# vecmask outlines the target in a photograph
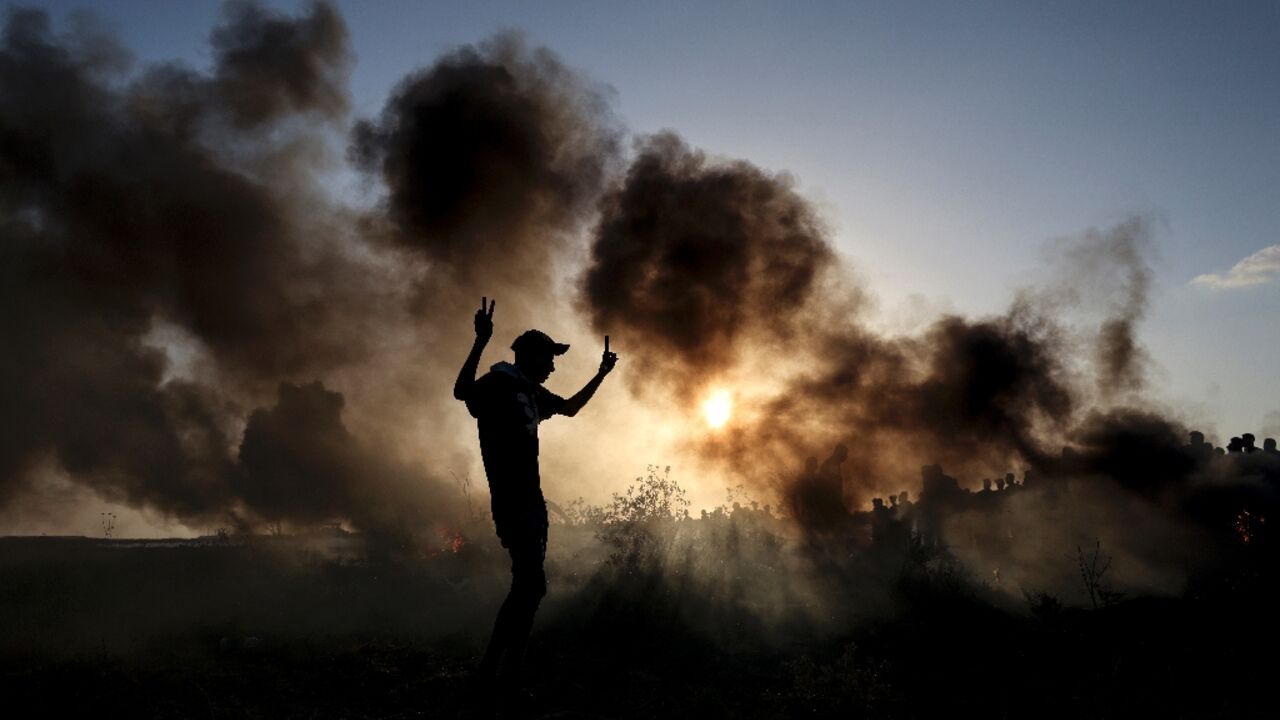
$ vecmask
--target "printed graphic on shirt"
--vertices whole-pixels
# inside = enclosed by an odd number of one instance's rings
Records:
[[[526,393],[521,392],[517,394],[516,398],[522,404],[524,413],[530,421],[526,426],[530,434],[536,436],[537,432],[537,426],[540,421],[538,414],[536,402]]]

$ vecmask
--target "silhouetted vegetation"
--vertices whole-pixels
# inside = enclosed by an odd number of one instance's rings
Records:
[[[959,545],[983,545],[982,537],[947,541],[978,502],[996,518],[1001,503],[963,488],[940,516],[942,535],[931,539],[919,524],[936,491],[850,513],[841,527],[798,528],[792,514],[761,505],[738,488],[718,507],[693,514],[670,468],[654,467],[603,506],[573,501],[554,517],[547,567],[552,584],[530,646],[531,713],[612,717],[857,715],[871,717],[917,717],[956,712],[995,716],[1080,717],[1118,716],[1248,717],[1262,714],[1273,661],[1252,651],[1275,643],[1276,558],[1266,517],[1272,484],[1255,487],[1253,475],[1222,474],[1223,462],[1238,470],[1244,460],[1208,452],[1204,464],[1219,473],[1211,487],[1196,487],[1196,497],[1222,498],[1241,483],[1253,488],[1248,518],[1228,517],[1210,552],[1188,569],[1181,591],[1162,595],[1121,590],[1117,550],[1100,539],[1054,549],[1063,571],[1059,588],[1011,587],[1007,576],[984,574],[962,560]],[[462,711],[468,704],[468,682],[507,580],[506,556],[483,521],[437,529],[389,548],[334,528],[311,536],[229,536],[161,545],[117,540],[10,538],[0,541],[0,617],[4,617],[4,691],[11,702],[70,712],[165,717],[434,717]],[[1069,482],[1063,477],[1016,482],[991,495],[1011,499]],[[1194,517],[1226,517],[1198,504]],[[932,483],[951,481],[931,470]]]

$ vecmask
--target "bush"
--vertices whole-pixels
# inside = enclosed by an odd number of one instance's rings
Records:
[[[669,477],[670,468],[650,465],[646,476],[637,478],[624,494],[614,493],[611,502],[602,512],[596,536],[609,549],[609,564],[630,573],[641,571],[656,571],[674,538],[674,526],[677,521],[688,518],[689,501],[683,488]]]

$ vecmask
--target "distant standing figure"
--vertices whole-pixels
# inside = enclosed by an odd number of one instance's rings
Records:
[[[547,590],[544,568],[548,525],[546,504],[540,488],[538,424],[555,414],[573,417],[585,406],[615,364],[618,356],[608,350],[608,336],[598,372],[579,392],[566,400],[541,386],[554,370],[554,358],[570,350],[568,345],[556,342],[540,330],[527,330],[512,343],[515,363],[498,362],[480,379],[475,378],[481,354],[492,334],[494,303],[484,298],[474,318],[475,341],[455,383],[454,398],[464,401],[471,415],[477,420],[481,453],[490,489],[492,513],[498,537],[511,556],[512,586],[496,618],[491,638],[478,673],[485,686],[496,685],[501,694],[508,696],[518,689],[520,666],[536,611]]]
[[[848,448],[844,443],[839,443],[834,447],[830,456],[823,462],[819,471],[819,475],[823,484],[827,489],[827,493],[834,507],[838,507],[843,512],[847,512],[844,500],[844,475],[842,465],[848,457]]]
[[[806,457],[805,468],[802,475],[802,480],[808,481],[811,480],[816,481],[818,474],[818,467],[819,467],[817,458],[813,456]]]

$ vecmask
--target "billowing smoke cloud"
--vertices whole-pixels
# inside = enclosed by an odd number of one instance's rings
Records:
[[[1002,575],[1007,589],[1054,588],[1079,570],[1061,562],[1068,550],[1103,544],[1118,561],[1117,583],[1144,592],[1178,592],[1210,542],[1240,542],[1230,531],[1243,508],[1270,511],[1275,495],[1241,477],[1271,477],[1279,468],[1263,453],[1215,464],[1211,445],[1187,445],[1187,425],[1140,396],[1148,359],[1136,336],[1150,293],[1149,222],[1137,217],[1063,241],[1051,258],[1052,279],[1019,292],[1006,313],[984,318],[941,316],[918,334],[897,337],[875,332],[861,318],[861,292],[842,273],[821,221],[785,175],[771,175],[743,161],[712,160],[669,133],[643,140],[624,180],[604,198],[578,300],[598,332],[618,335],[639,371],[632,377],[636,394],[666,393],[695,409],[711,387],[740,385],[736,416],[723,431],[704,433],[688,442],[703,456],[728,468],[732,476],[772,487],[817,551],[835,561],[868,530],[883,554],[894,536],[881,511],[852,516],[846,511],[865,508],[871,497],[915,489],[919,502],[896,511],[929,542],[949,543],[972,569]],[[1005,478],[1007,470],[1034,480],[1005,495],[965,492],[983,477]],[[830,481],[841,464],[845,480]]]
[[[677,381],[684,390],[697,385],[703,377],[740,360],[740,353],[760,344],[785,344],[803,324],[800,317],[815,298],[817,286],[834,263],[834,254],[826,241],[824,227],[810,205],[795,192],[786,176],[771,176],[745,162],[717,162],[690,148],[669,132],[643,141],[621,187],[603,202],[603,215],[592,247],[591,264],[582,281],[583,303],[598,331],[615,333],[643,375]]]
[[[1146,257],[1150,250],[1150,222],[1143,217],[1133,217],[1103,231],[1091,230],[1079,238],[1073,238],[1054,264],[1063,275],[1054,300],[1066,300],[1072,304],[1087,302],[1105,315],[1098,331],[1094,354],[1098,390],[1105,395],[1141,389],[1148,359],[1137,338],[1137,327],[1147,312],[1151,271]]]
[[[349,107],[345,84],[350,61],[345,24],[335,8],[325,3],[313,4],[309,15],[298,19],[280,17],[246,0],[239,0],[228,5],[226,23],[214,30],[211,40],[217,58],[213,84],[238,126],[251,126],[296,113],[314,113],[330,118],[341,118]]]
[[[1038,463],[1047,455],[1045,437],[1065,430],[1077,407],[1057,328],[1021,304],[1003,316],[974,321],[950,315],[939,319],[919,338],[879,338],[853,326],[842,334],[821,340],[815,367],[785,384],[780,394],[762,404],[759,425],[745,428],[731,440],[736,457],[748,458],[760,446],[798,466],[797,450],[816,455],[838,441],[849,447],[850,500],[860,505],[872,491],[893,491],[917,486],[921,464],[937,462],[967,478],[996,469]]]
[[[748,418],[723,436],[711,439],[703,450],[729,459],[738,470],[761,467],[762,458],[795,469],[804,455],[841,440],[850,445],[850,462],[863,489],[913,472],[885,447],[911,447],[915,454],[967,467],[1039,458],[1038,430],[1063,427],[1076,408],[1057,327],[1029,302],[1019,302],[1006,316],[975,321],[945,316],[919,338],[882,338],[858,322],[858,291],[840,278],[826,230],[809,203],[795,192],[787,176],[772,176],[743,161],[712,161],[668,133],[644,141],[623,184],[605,199],[588,269],[581,281],[582,301],[598,331],[618,334],[641,368],[641,381],[662,381],[694,400],[710,378],[729,374],[742,362],[766,370],[774,387],[742,412]]]
[[[352,61],[342,20],[327,2],[289,18],[252,4],[234,3],[212,37],[214,66],[206,73],[171,64],[130,72],[125,51],[100,36],[57,36],[42,12],[11,11],[0,39],[0,316],[6,340],[0,370],[0,502],[50,463],[106,497],[192,521],[308,523],[343,518],[367,527],[448,511],[427,473],[402,458],[407,413],[440,408],[467,341],[469,312],[481,295],[500,298],[501,324],[522,330],[569,306],[555,280],[581,268],[576,301],[594,331],[615,336],[637,398],[671,397],[691,408],[717,383],[740,391],[734,419],[723,431],[689,438],[686,447],[748,481],[770,484],[794,511],[802,462],[846,445],[844,505],[858,507],[872,494],[919,487],[921,464],[938,463],[967,483],[1008,470],[1027,470],[1093,490],[1135,518],[1150,510],[1176,528],[1211,481],[1180,444],[1185,427],[1138,396],[1147,360],[1135,333],[1148,304],[1147,225],[1139,219],[1075,238],[1062,255],[1063,286],[1023,291],[1006,312],[980,319],[945,315],[914,336],[884,336],[866,324],[862,289],[847,277],[820,216],[787,176],[708,156],[668,133],[640,140],[626,173],[619,165],[621,132],[606,90],[510,35],[451,52],[400,82],[379,117],[348,127],[346,77]],[[352,142],[347,157],[386,193],[375,208],[341,208],[314,180],[335,137]],[[1057,310],[1066,304],[1102,311],[1081,330]],[[1154,545],[1134,543],[1132,556],[1152,558]],[[1024,495],[1027,513],[1051,510]]]
[[[267,374],[301,371],[351,356],[353,337],[326,337],[341,305],[329,293],[343,293],[353,279],[337,261],[295,236],[294,209],[248,173],[254,168],[226,164],[233,147],[205,146],[200,135],[217,132],[223,116],[245,118],[247,97],[293,96],[292,86],[237,58],[254,50],[244,42],[219,56],[215,82],[177,66],[156,69],[122,88],[79,56],[79,48],[53,38],[43,14],[18,11],[6,25],[3,70],[4,195],[13,231],[26,233],[25,241],[5,243],[17,255],[12,263],[29,277],[43,269],[47,295],[62,298],[39,306],[70,313],[83,308],[104,323],[114,323],[117,337],[131,338],[155,316],[181,324],[237,365]],[[306,66],[345,62],[345,48],[322,36],[320,46],[277,49],[285,61]],[[229,46],[234,28],[253,36],[254,18],[274,26],[286,22],[280,18],[250,13],[215,32]],[[260,123],[302,100],[295,96],[289,105],[267,103],[255,117]],[[229,98],[221,93],[228,85],[240,88]],[[258,40],[270,42],[274,33],[259,33]],[[332,12],[316,5],[314,13]]]
[[[581,228],[613,171],[620,131],[610,114],[608,93],[513,35],[457,50],[406,76],[377,120],[348,125],[350,53],[345,24],[329,2],[315,2],[297,16],[285,16],[252,2],[232,2],[210,36],[213,64],[207,72],[169,63],[132,71],[127,51],[102,34],[57,35],[42,11],[11,11],[0,47],[0,200],[6,337],[0,383],[6,401],[0,412],[0,501],[51,464],[104,497],[197,523],[304,523],[345,519],[367,526],[448,511],[426,472],[400,459],[408,427],[444,404],[470,312],[480,295],[502,298],[504,323],[528,323],[551,303],[557,261],[572,259]],[[318,183],[334,165],[333,142],[352,142],[348,157],[386,188],[385,202],[373,210],[341,206]],[[437,432],[439,456],[458,456],[445,432]]]
[[[475,47],[462,47],[400,82],[378,120],[357,124],[351,154],[357,165],[385,181],[387,234],[393,245],[448,269],[431,278],[437,289],[435,301],[465,299],[464,306],[475,305],[481,295],[504,297],[508,310],[543,303],[553,280],[551,264],[592,209],[617,152],[618,135],[605,92],[564,66],[549,50],[528,48],[518,36],[503,35]]]
[[[240,407],[256,399],[251,390],[295,375],[312,376],[366,357],[367,322],[379,312],[386,282],[340,247],[341,237],[311,234],[327,215],[302,164],[292,165],[290,146],[318,145],[326,124],[341,118],[346,105],[345,80],[350,61],[344,25],[330,4],[316,3],[299,18],[283,17],[252,4],[231,4],[226,23],[213,31],[214,67],[208,75],[170,64],[129,75],[124,51],[102,36],[56,36],[42,11],[11,10],[0,41],[0,306],[7,348],[0,358],[0,428],[0,497],[25,479],[33,467],[51,460],[107,497],[192,520],[281,511],[244,486],[261,475],[241,475],[234,457]],[[161,325],[179,328],[191,350],[209,357],[209,377],[175,380],[165,354],[147,342],[148,334]]]
[[[1155,497],[1165,491],[1181,489],[1196,469],[1196,460],[1182,449],[1188,430],[1177,422],[1152,412],[1131,409],[1092,413],[1074,433],[1070,459],[1062,469],[1072,474],[1105,478],[1139,494]]]
[[[239,462],[243,472],[235,476],[237,495],[267,521],[320,522],[344,517],[364,528],[386,528],[457,507],[440,507],[445,501],[440,493],[425,498],[419,487],[426,473],[394,459],[392,454],[367,446],[349,433],[342,420],[343,396],[317,383],[301,386],[281,384],[276,407],[256,410],[250,416],[239,451]],[[404,506],[404,502],[417,502],[419,506]]]
[[[416,425],[429,432],[438,465],[463,471],[475,456],[474,425],[451,397],[450,387],[472,338],[471,318],[482,297],[496,298],[496,330],[489,357],[510,357],[506,349],[515,335],[534,326],[562,340],[579,327],[562,280],[580,261],[586,224],[595,211],[598,196],[616,172],[620,127],[610,111],[610,92],[565,66],[550,50],[528,47],[518,35],[500,35],[478,45],[461,47],[408,74],[395,88],[378,117],[355,124],[348,157],[385,195],[361,217],[361,232],[379,252],[387,253],[413,282],[401,301],[411,318],[411,345],[396,366],[364,374],[382,387],[363,394],[366,405],[374,405],[379,427],[390,433]],[[570,365],[585,355],[579,349],[568,359]],[[467,444],[448,447],[455,438],[467,438]]]

